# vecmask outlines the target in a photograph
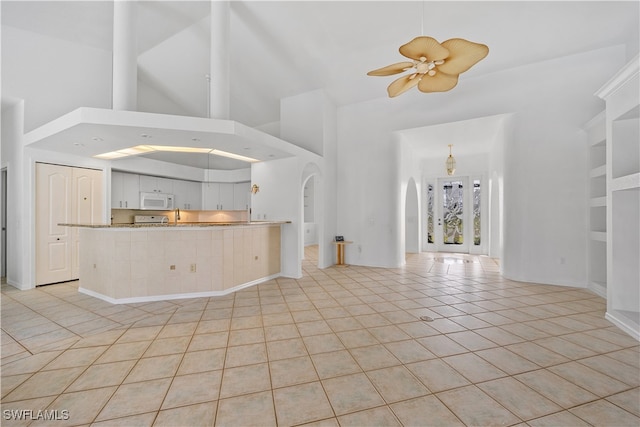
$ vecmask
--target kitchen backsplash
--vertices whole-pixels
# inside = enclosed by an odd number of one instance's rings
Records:
[[[223,210],[202,210],[198,211],[194,210],[182,211],[181,209],[179,223],[214,222],[235,222],[248,221],[248,211],[231,210],[227,211]],[[172,224],[175,219],[175,211],[128,210],[126,209],[111,209],[111,224],[130,224],[134,223],[134,215],[166,215]]]

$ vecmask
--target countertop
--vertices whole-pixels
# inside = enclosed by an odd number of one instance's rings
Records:
[[[147,224],[130,224],[126,223],[120,224],[82,224],[62,223],[57,225],[64,226],[90,228],[103,228],[107,229],[124,228],[178,228],[201,227],[213,227],[248,226],[271,225],[278,225],[291,223],[291,221],[239,221],[235,222],[179,222],[175,224],[172,222],[160,224],[161,223]]]

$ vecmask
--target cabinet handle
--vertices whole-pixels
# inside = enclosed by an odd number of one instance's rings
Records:
[[[120,201],[119,204],[120,204],[120,208],[122,208],[122,201]]]
[[[128,207],[128,201],[125,201],[125,207]]]

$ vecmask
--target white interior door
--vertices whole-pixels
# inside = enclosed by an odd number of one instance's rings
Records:
[[[434,206],[436,214],[436,221],[434,225],[436,248],[442,252],[450,252],[469,253],[469,241],[472,237],[471,231],[473,227],[470,193],[468,189],[468,177],[451,177],[449,178],[439,178],[438,182]]]
[[[71,256],[72,252],[71,228],[57,225],[61,223],[70,223],[72,216],[71,212],[72,188],[72,169],[55,165],[36,163],[36,285],[53,283],[71,280],[72,274]]]

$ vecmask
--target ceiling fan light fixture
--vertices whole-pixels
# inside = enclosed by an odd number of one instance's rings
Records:
[[[451,39],[439,44],[434,38],[426,36],[419,36],[399,48],[399,52],[404,56],[412,60],[394,64],[368,72],[368,76],[387,76],[409,71],[409,75],[401,77],[390,84],[388,88],[388,97],[395,97],[405,92],[415,86],[421,91],[426,93],[435,92],[443,92],[453,89],[457,84],[459,75],[467,70],[488,55],[488,46],[459,38]]]

